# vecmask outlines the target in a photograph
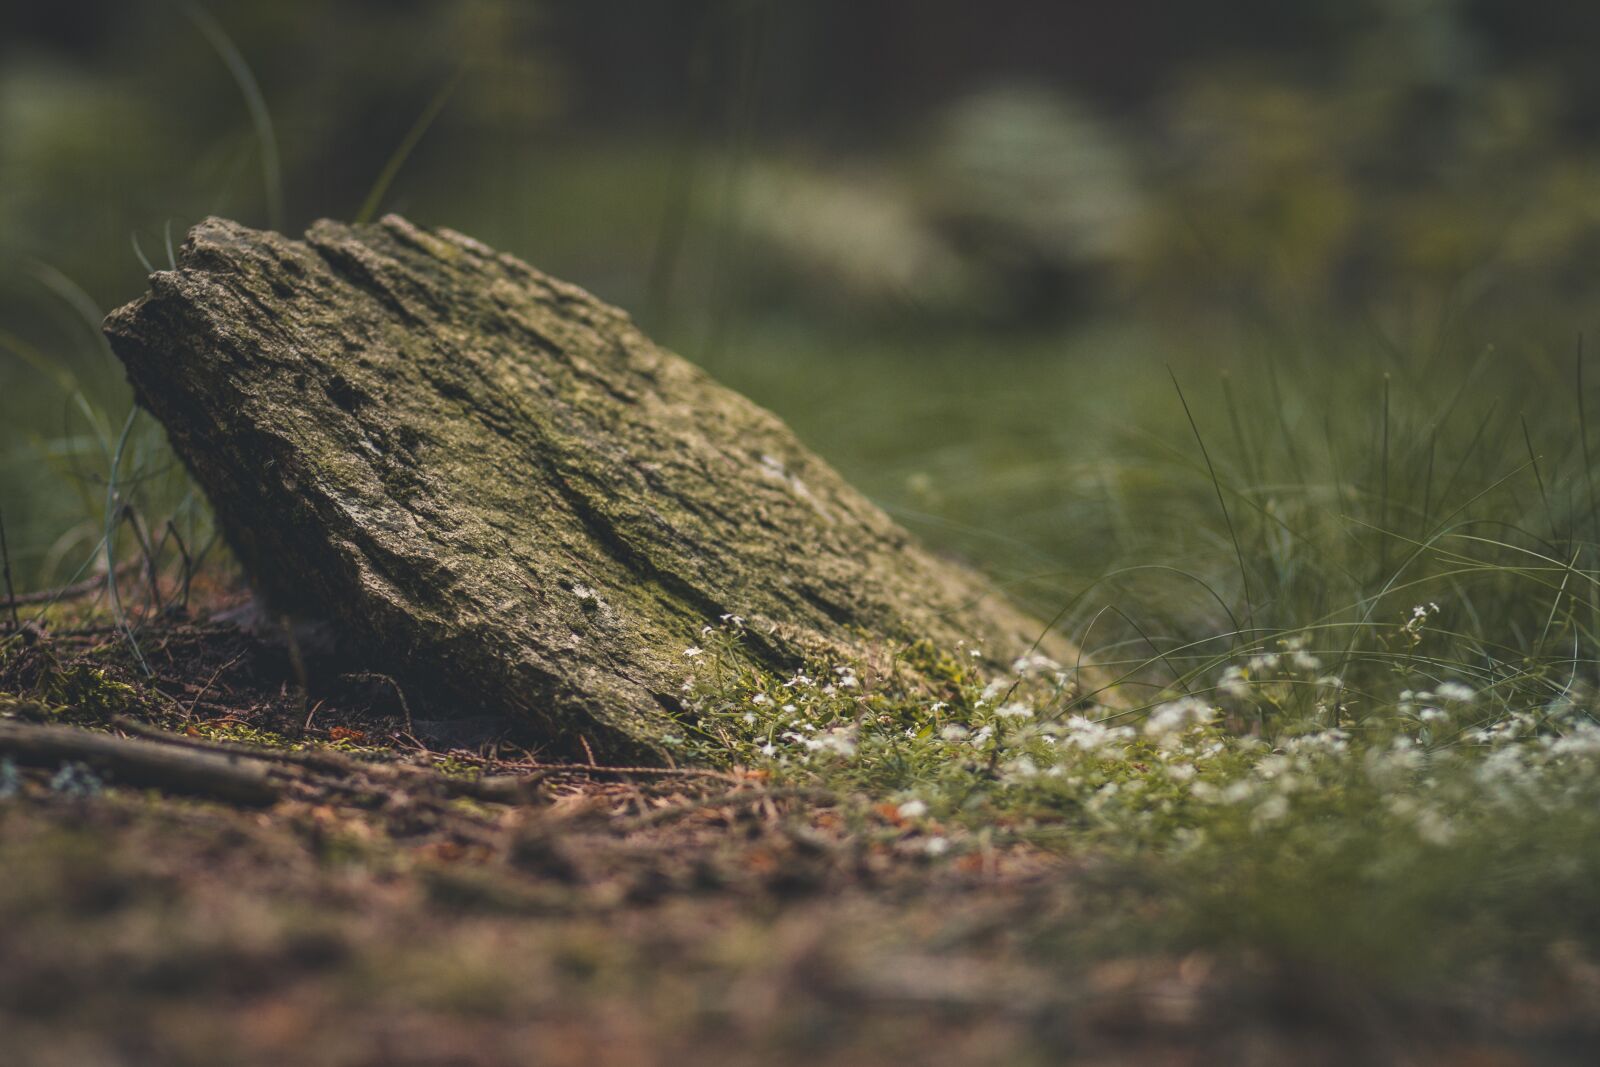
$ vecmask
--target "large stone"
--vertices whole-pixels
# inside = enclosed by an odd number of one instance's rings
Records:
[[[637,758],[660,755],[702,626],[742,615],[747,653],[777,671],[822,659],[884,662],[912,642],[977,646],[995,663],[1028,649],[1043,627],[1004,603],[972,571],[932,555],[802,445],[780,420],[648,340],[621,310],[462,235],[389,217],[372,226],[317,222],[301,241],[211,218],[189,233],[177,269],[151,274],[149,294],[110,315],[104,327],[142,405],[155,415],[211,500],[229,542],[265,597],[287,612],[335,620],[371,667],[389,673],[437,715],[516,714],[555,747]]]

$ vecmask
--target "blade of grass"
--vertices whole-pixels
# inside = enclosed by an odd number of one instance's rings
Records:
[[[446,104],[461,80],[462,74],[459,70],[435,94],[414,122],[385,164],[363,202],[354,219],[355,223],[366,223],[375,218],[388,189],[406,161],[421,141]]]
[[[130,242],[136,256],[147,275],[155,273],[155,268],[143,250],[139,240],[137,232],[130,232]]]
[[[1240,542],[1228,509],[1221,484],[1189,405],[1175,374],[1169,365],[1168,371],[1211,477],[1212,482],[1237,559],[1240,570],[1248,625],[1252,630],[1255,626],[1253,602],[1250,587],[1249,574]]]
[[[1550,527],[1551,543],[1555,544],[1560,540],[1553,511],[1540,468],[1525,415],[1519,417],[1524,441],[1535,480],[1546,515],[1546,520]]]
[[[258,82],[247,61],[218,21],[207,10],[191,0],[183,0],[179,6],[186,16],[207,41],[225,65],[244,98],[258,141],[262,164],[263,183],[269,223],[273,229],[282,230],[284,226],[281,165],[278,147],[269,111]]]
[[[1389,525],[1390,479],[1390,425],[1391,375],[1386,371],[1383,376],[1383,388],[1381,412],[1380,491],[1380,527],[1387,530]],[[1380,539],[1379,552],[1379,572],[1388,572],[1388,538]]]
[[[102,543],[105,559],[107,588],[115,623],[122,632],[141,671],[148,677],[154,673],[147,663],[123,608],[117,582],[117,570],[115,556],[115,531],[120,519],[118,488],[118,472],[129,437],[140,410],[136,407],[129,412],[113,455],[107,481],[106,500],[105,533]]]
[[[1575,392],[1580,431],[1580,441],[1586,482],[1591,523],[1591,540],[1600,539],[1600,506],[1596,498],[1592,456],[1586,412],[1584,384],[1584,335],[1579,332],[1575,365]]]

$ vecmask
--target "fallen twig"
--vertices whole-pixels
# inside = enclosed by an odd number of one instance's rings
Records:
[[[288,764],[348,780],[361,776],[374,779],[429,781],[450,796],[462,796],[493,803],[523,804],[542,800],[541,786],[545,777],[543,773],[485,775],[475,779],[447,777],[430,769],[397,762],[356,760],[342,753],[325,749],[282,750],[234,742],[217,742],[174,733],[125,717],[113,720],[117,728],[155,743],[167,744],[192,750],[227,755],[241,755],[267,762]]]
[[[344,680],[369,682],[376,681],[387,683],[395,693],[403,713],[407,733],[414,732],[414,726],[411,708],[403,690],[397,681],[388,675],[376,672],[367,671],[347,674],[341,676]]]
[[[726,807],[743,807],[770,801],[800,799],[823,805],[837,804],[838,798],[834,793],[821,789],[805,787],[770,789],[741,789],[659,809],[630,819],[617,820],[613,825],[616,830],[623,833],[652,828],[703,811]]]
[[[118,782],[161,789],[166,791],[212,797],[251,806],[272,804],[281,796],[281,783],[275,780],[272,767],[265,761],[237,754],[203,751],[137,738],[126,738],[77,728],[0,722],[0,749],[22,764],[50,766],[69,761],[81,761]]]
[[[544,774],[520,775],[486,775],[475,779],[438,777],[446,792],[453,796],[461,796],[487,802],[520,805],[547,799],[543,789]]]
[[[351,775],[358,771],[391,765],[361,763],[344,754],[326,749],[287,750],[239,742],[220,742],[173,733],[122,715],[112,720],[115,728],[156,743],[231,756],[239,755],[268,762],[295,765],[323,772]]]
[[[671,768],[640,766],[614,766],[591,763],[548,763],[532,761],[518,761],[509,765],[528,770],[551,772],[580,772],[592,774],[621,775],[638,775],[668,777],[707,778],[737,783],[743,781],[739,776],[721,771],[691,768]]]
[[[15,594],[9,597],[10,603],[15,606],[24,606],[54,603],[65,600],[76,599],[93,594],[106,587],[106,579],[103,573],[87,579],[55,588]],[[117,568],[118,576],[124,576],[137,570],[141,561],[133,560],[124,563]]]
[[[11,565],[2,512],[0,514],[0,564],[3,568],[4,584],[12,629],[21,630],[21,623],[18,611],[18,603],[13,585]]]
[[[190,702],[185,713],[184,719],[187,723],[193,716],[196,706],[222,674],[236,664],[244,657],[245,653],[240,653],[218,668],[209,678]]]

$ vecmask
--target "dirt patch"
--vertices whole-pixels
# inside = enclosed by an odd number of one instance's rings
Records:
[[[173,619],[147,624],[137,636],[155,677],[141,678],[116,630],[92,620],[12,638],[0,687],[13,728],[64,724],[196,752],[220,749],[271,764],[281,791],[270,806],[249,808],[129,786],[93,766],[3,766],[0,833],[0,1021],[10,1063],[324,1064],[1023,1063],[1578,1063],[1591,1043],[1600,987],[1577,965],[1542,988],[1475,1005],[1396,996],[1310,967],[1185,950],[1140,934],[1158,925],[1160,906],[1127,871],[1091,859],[1012,844],[931,857],[927,830],[868,798],[772,784],[758,774],[553,764],[513,736],[458,747],[430,739],[393,696],[352,670],[231,623]]]

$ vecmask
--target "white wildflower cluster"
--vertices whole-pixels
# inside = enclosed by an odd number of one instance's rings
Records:
[[[689,744],[789,774],[849,774],[852,785],[878,782],[929,855],[962,845],[962,831],[928,820],[928,811],[982,811],[985,804],[1023,803],[1041,819],[1055,817],[1119,845],[1180,849],[1230,833],[1334,844],[1333,834],[1384,834],[1385,850],[1409,839],[1417,849],[1453,847],[1496,817],[1600,804],[1600,724],[1588,717],[1592,696],[1567,692],[1538,706],[1507,710],[1504,682],[1470,669],[1398,674],[1387,693],[1364,674],[1360,685],[1323,672],[1344,654],[1316,650],[1302,633],[1250,649],[1214,674],[1215,688],[1175,695],[1147,709],[1085,705],[1058,664],[1040,656],[1021,656],[999,677],[983,677],[962,649],[959,677],[942,693],[896,690],[894,673],[859,664],[815,663],[778,679],[737,663],[741,620],[730,616],[686,652]],[[1439,609],[1428,603],[1390,630],[1414,638]]]
[[[834,727],[817,733],[812,736],[807,736],[790,731],[784,734],[785,738],[803,746],[808,752],[828,753],[847,758],[854,757],[857,752],[856,729],[852,727]]]
[[[1095,720],[1079,714],[1067,720],[1062,743],[1079,749],[1085,752],[1120,759],[1123,754],[1123,745],[1135,736],[1134,728],[1127,726],[1111,726],[1102,720]]]
[[[1269,648],[1258,648],[1238,662],[1226,665],[1216,678],[1214,693],[1230,710],[1258,720],[1316,714],[1326,716],[1330,702],[1337,702],[1344,687],[1343,677],[1336,673],[1324,673],[1324,657],[1312,650],[1310,635],[1302,633],[1279,639]]]
[[[1185,697],[1178,700],[1159,705],[1151,712],[1144,725],[1144,734],[1153,739],[1164,749],[1172,747],[1181,736],[1193,726],[1210,722],[1215,716],[1215,710],[1208,704],[1194,697]]]

